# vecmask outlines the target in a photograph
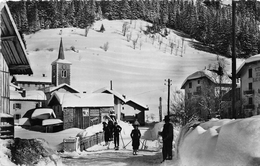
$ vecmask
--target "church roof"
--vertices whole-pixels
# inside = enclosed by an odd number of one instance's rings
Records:
[[[72,63],[65,59],[64,51],[63,46],[62,38],[61,37],[59,50],[58,59],[56,59],[53,63],[52,61],[52,65],[57,63],[61,63],[72,64]]]
[[[65,59],[63,47],[62,39],[61,37],[59,50],[58,59]]]

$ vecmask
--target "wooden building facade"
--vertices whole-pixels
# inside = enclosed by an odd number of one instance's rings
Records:
[[[0,22],[1,22],[1,34],[0,69],[0,94],[1,92],[0,99],[0,113],[5,113],[10,114],[10,104],[9,99],[10,101],[9,82],[9,77],[10,75],[19,74],[29,74],[27,75],[33,74],[33,73],[26,55],[27,55],[24,45],[21,38],[11,14],[7,5],[5,2],[0,2],[1,18]]]
[[[74,128],[80,128],[84,129],[95,124],[101,123],[103,121],[103,117],[110,114],[109,113],[109,112],[114,109],[114,102],[113,95],[109,94],[105,94],[99,93],[91,94],[69,93],[53,92],[52,96],[48,102],[48,106],[52,108],[54,111],[57,117],[63,121],[63,129]]]

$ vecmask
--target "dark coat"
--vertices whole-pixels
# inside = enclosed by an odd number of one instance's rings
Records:
[[[173,141],[173,125],[170,123],[165,123],[163,127],[162,135],[163,141]]]
[[[139,129],[133,129],[130,135],[132,139],[132,145],[134,150],[139,148],[140,142],[140,140],[141,134]]]
[[[104,134],[105,143],[106,142],[108,142],[110,137],[110,131],[108,127],[109,126],[104,126],[103,128]]]
[[[119,136],[119,132],[120,133],[122,129],[121,126],[117,125],[115,125],[113,129],[114,136]]]

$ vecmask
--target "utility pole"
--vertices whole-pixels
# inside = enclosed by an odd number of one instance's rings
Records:
[[[159,120],[161,123],[162,119],[162,98],[160,96],[159,101]]]
[[[236,118],[235,101],[236,99],[236,1],[238,0],[232,0],[232,113],[233,118]]]
[[[167,79],[169,80],[164,80],[167,81],[168,89],[168,96],[167,109],[167,114],[169,117],[170,113],[170,91],[171,81],[173,80]]]

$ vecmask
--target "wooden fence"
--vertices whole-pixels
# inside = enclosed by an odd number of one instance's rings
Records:
[[[98,132],[100,133],[97,133],[94,135],[82,138],[80,141],[80,150],[82,151],[88,149],[88,148],[98,144],[104,141],[104,136],[103,132]]]

